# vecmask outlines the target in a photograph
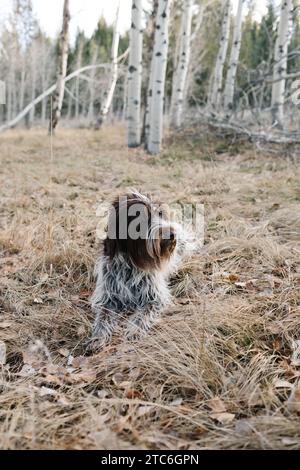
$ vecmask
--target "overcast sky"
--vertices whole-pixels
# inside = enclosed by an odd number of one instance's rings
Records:
[[[97,24],[99,17],[103,14],[109,23],[113,23],[115,17],[118,0],[70,0],[70,7],[72,19],[70,27],[71,29],[71,39],[73,43],[76,32],[79,27],[84,30],[87,36],[91,35]],[[61,27],[63,0],[32,0],[34,10],[43,31],[45,31],[49,36],[54,37],[59,31]],[[121,28],[122,32],[127,30],[130,26],[131,4],[132,0],[121,0],[121,10],[120,14],[121,22]],[[8,16],[12,6],[13,0],[0,0],[0,22],[3,22]],[[267,0],[257,0],[258,10],[262,10]],[[238,0],[233,0],[234,9],[236,9]],[[144,0],[146,6],[149,0]]]

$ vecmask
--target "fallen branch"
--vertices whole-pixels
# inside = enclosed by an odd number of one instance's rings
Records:
[[[201,124],[205,124],[215,128],[230,131],[236,135],[246,137],[249,141],[254,142],[263,142],[273,144],[299,144],[300,140],[300,132],[296,132],[276,131],[276,134],[269,131],[254,131],[248,128],[233,122],[229,123],[225,121],[220,118],[205,114],[201,112]],[[199,117],[193,119],[193,122],[199,124]]]
[[[39,103],[48,96],[54,92],[56,88],[56,84],[54,84],[40,95],[23,109],[16,117],[7,123],[6,123],[0,127],[0,132],[6,130],[15,126]],[[73,72],[66,77],[64,81],[66,83],[77,76],[86,71],[99,68],[111,68],[111,64],[98,64],[92,65],[85,66]],[[119,62],[128,56],[129,48],[118,58],[118,62]]]

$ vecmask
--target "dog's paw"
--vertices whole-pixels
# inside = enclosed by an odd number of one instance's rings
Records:
[[[84,347],[86,352],[89,354],[97,353],[98,352],[103,349],[107,345],[109,341],[105,338],[98,338],[94,337],[96,338],[91,338],[84,343]]]
[[[145,326],[138,323],[139,324],[131,324],[126,328],[125,333],[125,338],[126,340],[131,342],[135,342],[146,336],[149,330],[149,328],[145,328]]]

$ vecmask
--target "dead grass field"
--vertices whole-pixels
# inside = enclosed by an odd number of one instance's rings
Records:
[[[128,151],[124,145],[125,135],[123,128],[115,127],[98,132],[82,130],[59,130],[54,142],[54,157],[51,163],[49,140],[43,131],[10,131],[0,135],[0,360],[1,383],[0,406],[0,448],[9,449],[300,449],[300,250],[300,192],[299,167],[293,158],[258,152],[248,144],[231,143],[206,137],[195,131],[169,143],[160,158],[147,157],[142,150]],[[82,345],[89,333],[92,319],[89,304],[89,297],[94,285],[92,275],[94,260],[99,248],[95,235],[97,205],[130,187],[136,187],[169,203],[177,201],[205,203],[206,216],[205,246],[201,252],[186,262],[174,280],[175,303],[147,338],[133,344],[125,343],[119,338],[97,355],[85,357]]]

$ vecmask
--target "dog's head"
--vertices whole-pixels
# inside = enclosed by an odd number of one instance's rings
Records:
[[[165,206],[152,202],[150,198],[137,192],[133,192],[117,198],[113,202],[109,216],[107,237],[104,243],[104,254],[112,259],[118,254],[122,254],[128,256],[136,267],[145,270],[159,269],[169,260],[176,246],[176,233],[169,221],[168,211]]]

